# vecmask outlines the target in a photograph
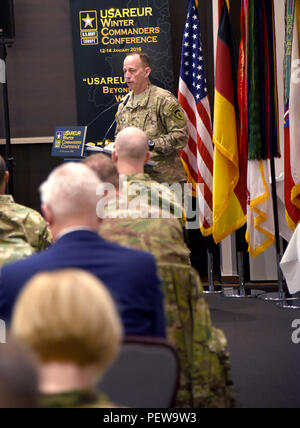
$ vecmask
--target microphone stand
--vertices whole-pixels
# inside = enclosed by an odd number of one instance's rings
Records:
[[[120,114],[127,104],[130,96],[130,93],[129,93],[121,100],[120,104],[123,103],[122,110],[118,113]],[[118,115],[116,115],[114,120],[110,126],[105,134],[104,139],[104,144],[106,139],[106,138],[112,128],[116,122],[117,120]]]
[[[89,124],[88,122],[87,128],[93,124],[95,122],[103,115],[108,111],[117,106],[118,105],[123,104],[122,110],[123,110],[129,100],[130,94],[129,92],[123,99],[109,107],[103,111],[98,114]],[[116,122],[117,118],[117,114],[114,120],[106,132],[102,141],[102,147],[98,147],[97,150],[93,147],[86,145],[85,146],[88,151],[99,151],[103,151],[105,147],[105,141],[107,136],[112,128]]]
[[[102,111],[90,122],[86,125],[87,128],[94,124],[95,122],[107,112],[114,108],[115,107],[121,104],[123,104],[123,108],[125,107],[129,99],[130,93],[129,93],[122,99],[116,103],[115,103],[103,111]],[[117,118],[117,115],[114,120],[106,132],[104,137],[102,141],[102,148],[105,144],[105,141],[107,136],[112,128],[116,122]]]
[[[107,108],[103,111],[102,111],[91,121],[86,125],[87,128],[94,124],[100,117],[113,108],[117,106],[122,102],[120,101],[116,103],[115,103]]]

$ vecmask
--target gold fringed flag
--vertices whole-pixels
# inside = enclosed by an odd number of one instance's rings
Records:
[[[299,65],[300,51],[299,47],[300,19],[300,0],[286,0],[286,30],[285,53],[285,123],[284,128],[285,136],[285,193],[286,219],[288,224],[293,232],[300,220],[300,137],[299,133],[300,111],[300,84]]]
[[[248,64],[248,75],[241,83],[241,102],[248,111],[244,118],[247,123],[248,161],[247,183],[248,191],[247,224],[246,239],[248,243],[248,250],[252,257],[256,257],[274,243],[275,239],[273,210],[268,159],[280,156],[278,128],[278,114],[276,56],[274,13],[273,0],[263,0],[259,2],[255,0],[242,0],[241,20],[246,33],[242,34],[247,43],[244,55]]]
[[[214,153],[213,198],[213,236],[216,243],[220,242],[227,236],[244,225],[246,221],[246,186],[244,177],[240,175],[241,170],[239,151],[239,128],[237,110],[238,112],[236,88],[236,72],[237,70],[234,51],[234,45],[229,13],[229,3],[223,0],[219,0],[219,10],[221,10],[217,44],[215,90],[215,102],[214,117],[213,140],[215,146]]]

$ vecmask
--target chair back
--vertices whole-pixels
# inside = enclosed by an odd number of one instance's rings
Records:
[[[108,396],[109,399],[116,404],[136,408],[168,408],[172,406],[175,396],[178,384],[179,374],[179,361],[176,349],[166,340],[158,338],[138,337],[129,336],[124,338],[120,354],[117,360],[105,374],[99,385],[99,389]]]

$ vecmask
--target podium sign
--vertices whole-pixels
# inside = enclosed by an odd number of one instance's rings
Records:
[[[77,127],[57,127],[55,130],[54,139],[52,149],[51,156],[55,157],[72,158],[79,158],[83,157],[84,150],[85,146],[86,133],[87,127]]]
[[[118,101],[127,94],[129,90],[126,84],[123,73],[123,62],[127,53],[133,53],[143,50],[150,56],[152,72],[150,77],[153,84],[172,91],[174,82],[173,78],[171,44],[169,4],[168,0],[70,0],[74,55],[77,104],[78,125],[86,125],[101,112]],[[116,114],[117,106],[88,128],[87,143],[99,143],[105,135]],[[114,136],[114,128],[108,136],[112,140]]]

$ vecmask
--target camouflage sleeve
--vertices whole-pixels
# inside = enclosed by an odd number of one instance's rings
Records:
[[[51,245],[52,241],[52,237],[50,232],[44,219],[38,212],[32,211],[27,215],[25,226],[25,230],[27,238],[27,241],[35,251],[41,251],[45,249]]]
[[[53,242],[52,234],[51,233],[46,224],[44,227],[42,227],[39,239],[38,251],[40,251],[44,250],[50,246]]]
[[[166,134],[152,140],[155,142],[155,151],[159,153],[168,153],[181,150],[186,146],[189,137],[187,125],[187,120],[184,112],[179,103],[175,97],[166,97],[160,105],[159,114],[166,131]]]
[[[181,368],[180,383],[175,403],[175,407],[212,408],[230,408],[234,406],[233,386],[231,381],[229,360],[229,356],[226,350],[226,338],[222,332],[213,328],[210,315],[209,308],[204,297],[201,283],[198,273],[192,268],[186,266],[173,264],[174,265],[159,264],[159,271],[162,278],[167,318],[168,338],[176,347],[179,353]]]
[[[120,107],[119,105],[116,115],[116,126],[115,133],[114,137],[116,138],[116,137],[121,130],[120,121]]]
[[[191,305],[194,324],[193,353],[193,359],[191,362],[191,372],[193,388],[193,404],[195,407],[216,408],[233,408],[235,404],[234,390],[231,375],[230,363],[226,337],[222,331],[216,329],[212,326],[209,308],[204,296],[198,273],[194,271],[191,278],[192,291],[191,298]],[[202,369],[206,368],[206,372]]]

